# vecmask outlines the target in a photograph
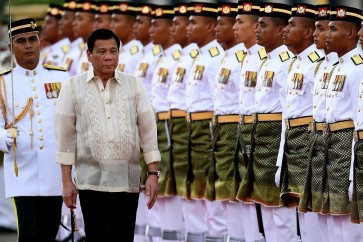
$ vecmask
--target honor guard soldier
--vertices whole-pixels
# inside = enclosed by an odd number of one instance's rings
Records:
[[[87,58],[87,53],[86,49],[87,49],[86,43],[89,36],[93,30],[93,26],[95,21],[96,5],[94,1],[82,0],[77,2],[77,8],[75,16],[75,20],[73,24],[73,31],[77,37],[81,37],[83,41],[82,44],[82,49],[81,54],[78,65],[76,70],[76,74],[79,74],[83,72],[88,71],[91,66]]]
[[[186,202],[187,194],[187,180],[188,158],[188,136],[186,114],[186,100],[185,93],[187,78],[194,62],[199,54],[198,47],[195,43],[190,43],[187,37],[187,33],[186,29],[189,23],[190,10],[188,12],[189,2],[180,0],[175,2],[174,9],[175,14],[170,31],[171,37],[175,43],[180,44],[183,49],[181,51],[181,55],[171,76],[171,81],[167,97],[169,104],[169,122],[171,151],[171,161],[170,165],[171,173],[170,179],[174,179],[176,190],[176,194],[182,202],[182,206]]]
[[[240,240],[251,241],[256,241],[262,237],[258,232],[256,219],[254,220],[256,227],[249,221],[249,215],[243,214],[242,230],[240,225],[241,211],[241,203],[235,203],[236,190],[234,187],[235,150],[237,145],[236,135],[240,118],[239,114],[239,93],[235,91],[238,90],[240,81],[241,67],[244,59],[247,54],[243,39],[240,38],[233,27],[240,17],[242,13],[238,11],[238,6],[241,6],[242,2],[224,0],[219,2],[218,14],[216,30],[216,38],[219,43],[225,47],[225,53],[215,79],[214,90],[214,116],[212,120],[214,127],[212,140],[213,158],[213,163],[210,167],[209,176],[205,197],[210,200],[216,200],[215,203],[222,202],[225,209],[228,237],[230,241],[236,241]],[[246,26],[250,27],[250,31],[243,30],[243,37],[249,39],[252,35],[251,43],[254,39],[253,27],[257,27],[257,22],[259,11],[259,5],[257,2],[257,7],[251,15],[251,19],[246,16]],[[246,232],[244,220],[248,225],[249,231]],[[235,201],[231,204],[229,200]]]
[[[151,41],[150,36],[148,32],[151,26],[152,1],[143,0],[138,2],[138,11],[135,22],[133,26],[133,33],[136,40],[140,41],[143,46],[141,55],[134,71],[134,75],[138,77],[144,84],[149,97],[151,100],[151,82],[153,73],[158,60],[161,56],[162,48],[158,45],[154,45]],[[144,236],[149,231],[154,231],[154,228],[149,229],[147,218],[147,209],[145,204],[148,199],[146,193],[141,191],[139,198],[139,204],[137,213],[134,242],[143,242],[149,240]],[[142,152],[141,151],[140,164],[142,170],[141,175],[141,179],[142,189],[144,189],[145,183],[147,176],[147,169]],[[161,236],[161,232],[157,233]],[[157,231],[160,231],[159,227]]]
[[[44,22],[42,26],[41,36],[42,40],[50,43],[50,46],[47,46],[42,52],[44,51],[46,56],[43,62],[51,65],[60,66],[62,63],[66,54],[67,54],[70,48],[70,42],[68,38],[64,38],[67,36],[63,32],[59,31],[59,20],[61,19],[63,11],[63,6],[56,4],[50,4],[47,10],[47,14]]]
[[[12,198],[18,223],[18,241],[54,241],[57,233],[61,216],[62,197],[61,168],[55,163],[56,155],[55,134],[53,125],[54,121],[54,111],[62,82],[70,78],[65,69],[46,65],[42,66],[39,60],[40,54],[39,28],[33,19],[22,19],[11,23],[9,31],[12,50],[18,65],[14,69],[3,72],[0,77],[1,89],[0,104],[2,112],[0,116],[0,148],[5,154],[4,160],[6,193],[6,197]]]
[[[360,121],[357,115],[360,114],[358,93],[360,85],[361,74],[363,70],[363,61],[361,47],[357,48],[358,38],[358,33],[362,19],[362,1],[347,3],[346,1],[338,2],[334,1],[331,7],[329,29],[326,42],[328,50],[337,53],[339,60],[332,73],[327,90],[326,107],[326,123],[324,124],[325,148],[325,161],[327,164],[327,171],[326,178],[324,182],[324,189],[321,213],[328,215],[328,232],[334,231],[332,237],[337,241],[363,241],[362,230],[359,225],[351,223],[351,204],[349,201],[348,189],[350,185],[350,166],[354,159],[352,152],[353,131],[355,122],[357,130],[361,129]],[[355,209],[352,215],[355,218]]]
[[[129,74],[133,74],[137,65],[138,61],[142,55],[142,50],[143,46],[139,41],[134,39],[134,36],[132,30],[134,24],[136,20],[136,16],[138,13],[138,9],[135,1],[130,0],[126,1],[122,1],[114,2],[113,9],[111,29],[118,35],[122,44],[120,51],[119,62],[118,70]]]
[[[184,204],[185,214],[184,212],[187,232],[187,241],[201,241],[206,233],[211,236],[217,236],[227,234],[224,209],[221,203],[216,203],[204,199],[209,168],[212,163],[212,127],[211,120],[214,108],[213,103],[213,91],[218,69],[225,52],[215,39],[215,33],[216,19],[218,15],[218,1],[191,1],[190,6],[191,13],[190,20],[187,30],[187,34],[189,41],[197,44],[199,48],[199,54],[194,63],[188,78],[186,89],[186,98],[187,116],[189,136],[188,175],[187,180],[189,200]]]
[[[360,210],[363,204],[362,181],[360,177],[362,173],[362,163],[363,157],[361,153],[363,136],[363,126],[362,121],[363,123],[363,117],[361,113],[363,109],[362,107],[363,105],[362,98],[363,88],[362,79],[359,89],[359,96],[357,109],[356,124],[356,129],[353,135],[355,143],[354,148],[354,155],[355,159],[353,165],[351,165],[351,176],[352,182],[349,193],[353,193],[352,201],[352,216],[351,220],[355,223],[363,223],[363,216]],[[358,34],[359,36],[359,45],[363,50],[363,21],[361,26],[361,28]]]
[[[112,15],[112,10],[113,2],[109,1],[100,1],[96,3],[96,11],[94,24],[93,29],[95,30],[103,28],[104,29],[111,29]]]
[[[308,144],[309,138],[308,127],[309,123],[313,121],[312,115],[313,109],[313,98],[312,94],[314,82],[314,71],[318,61],[324,54],[323,51],[317,49],[313,42],[313,34],[315,27],[315,6],[309,3],[297,1],[293,3],[291,17],[288,24],[285,28],[283,37],[284,43],[296,56],[292,61],[288,71],[286,94],[286,109],[284,113],[284,117],[285,121],[282,130],[282,135],[286,137],[281,140],[280,152],[284,155],[278,157],[277,164],[279,168],[276,174],[276,184],[281,186],[281,197],[286,205],[290,207],[294,207],[298,206],[300,196],[302,192],[306,178],[308,159]],[[308,241],[320,241],[319,234],[314,235],[311,229],[317,231],[318,225],[317,215],[313,213],[299,213],[298,216],[300,228],[297,232],[302,239]],[[283,178],[281,182],[279,180],[281,172]]]
[[[258,225],[256,217],[256,208],[254,203],[249,200],[242,198],[241,193],[241,188],[246,172],[246,167],[248,163],[247,149],[250,150],[251,142],[251,135],[253,124],[252,115],[254,107],[254,97],[257,75],[262,62],[266,57],[266,53],[263,47],[255,43],[256,39],[255,32],[257,28],[260,11],[260,1],[238,1],[238,14],[235,23],[233,27],[235,36],[238,42],[244,43],[245,48],[242,52],[241,49],[236,55],[241,62],[240,67],[241,69],[238,77],[234,77],[238,80],[237,85],[238,91],[234,94],[239,96],[237,98],[237,111],[239,124],[236,131],[237,137],[234,137],[234,154],[236,154],[234,162],[236,175],[230,198],[241,202],[234,204],[227,204],[227,218],[231,217],[238,220],[242,225],[243,229],[238,232],[237,227],[234,227],[235,235],[229,235],[232,237],[236,236],[236,240],[244,237],[246,241],[259,241],[262,237],[258,229]]]
[[[242,141],[250,145],[250,147],[244,147],[245,156],[248,161],[247,166],[247,174],[244,175],[237,198],[247,202],[251,200],[256,202],[257,214],[261,214],[258,218],[260,231],[264,233],[266,241],[297,241],[297,237],[295,233],[296,223],[295,210],[284,207],[280,198],[280,191],[274,184],[274,176],[277,170],[276,163],[281,139],[282,115],[284,108],[285,91],[288,65],[291,60],[292,54],[283,43],[282,34],[291,13],[290,1],[281,1],[275,2],[265,1],[261,1],[260,6],[260,17],[258,21],[259,24],[256,30],[256,44],[263,46],[267,56],[259,66],[259,71],[257,74],[254,94],[252,116],[242,116],[242,131],[248,129],[248,125],[253,124],[250,140],[246,138]]]
[[[314,70],[313,105],[313,121],[309,125],[308,130],[310,134],[309,141],[309,155],[307,173],[308,173],[300,200],[299,207],[299,212],[305,212],[310,211],[315,212],[318,216],[319,225],[323,242],[331,241],[328,237],[333,235],[327,231],[327,216],[320,214],[323,196],[323,182],[326,177],[326,166],[324,149],[325,145],[323,131],[323,127],[326,120],[326,95],[327,89],[333,68],[337,64],[338,58],[337,54],[328,50],[326,44],[326,34],[329,28],[330,4],[315,5],[316,15],[315,30],[313,34],[314,38],[314,43],[317,49],[324,50],[325,54],[325,57],[319,60]],[[317,230],[315,229],[308,232],[312,233]]]
[[[67,53],[63,60],[62,64],[60,65],[66,68],[71,76],[76,75],[76,68],[83,49],[83,41],[81,37],[76,37],[73,31],[73,23],[75,19],[75,13],[77,5],[77,2],[73,0],[66,0],[63,6],[63,12],[62,17],[59,21],[59,31],[68,38],[71,43],[70,45],[70,49]]]
[[[170,29],[174,15],[174,5],[171,0],[157,1],[157,4],[153,7],[152,24],[149,33],[153,44],[162,46],[163,51],[159,60],[155,67],[152,79],[151,94],[151,101],[155,116],[157,125],[158,141],[158,145],[161,155],[161,159],[159,166],[161,174],[158,181],[159,187],[159,196],[155,205],[157,210],[149,210],[149,220],[150,224],[160,221],[159,225],[162,230],[162,237],[163,241],[176,240],[182,240],[181,236],[183,227],[180,199],[176,195],[175,181],[171,167],[171,146],[168,122],[169,116],[169,103],[167,99],[168,92],[171,81],[172,75],[181,55],[181,48],[179,44],[175,43],[170,34]]]

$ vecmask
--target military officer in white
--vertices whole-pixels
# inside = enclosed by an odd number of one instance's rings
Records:
[[[111,1],[99,1],[95,4],[97,5],[96,8],[95,20],[93,28],[95,30],[102,28],[105,29],[109,29],[111,28],[112,14],[112,9],[113,5]]]
[[[149,31],[152,43],[161,45],[163,51],[161,57],[156,65],[152,79],[151,96],[151,102],[156,117],[158,138],[158,145],[161,155],[161,160],[159,163],[159,167],[161,174],[158,181],[159,187],[159,193],[157,202],[155,204],[157,210],[150,210],[149,224],[160,219],[160,225],[163,231],[162,237],[164,241],[173,240],[182,240],[175,235],[178,233],[182,236],[181,230],[183,226],[180,200],[176,195],[175,183],[171,167],[171,162],[170,155],[171,149],[170,136],[168,124],[169,114],[169,103],[167,99],[168,92],[172,76],[181,54],[181,46],[172,39],[170,33],[170,29],[174,15],[174,3],[170,0],[158,1],[158,5],[154,6],[154,13],[152,16],[152,25]]]
[[[275,176],[279,179],[281,170],[283,178],[281,182],[276,182],[281,188],[281,197],[286,205],[290,207],[294,207],[298,206],[300,195],[302,192],[306,178],[308,159],[308,146],[309,134],[307,129],[310,122],[312,122],[313,102],[312,94],[314,82],[314,70],[319,59],[324,55],[323,51],[317,49],[313,42],[313,34],[315,27],[315,6],[305,2],[297,1],[293,3],[291,17],[288,24],[285,28],[283,37],[284,43],[296,56],[291,63],[286,85],[286,111],[284,115],[285,122],[281,133],[286,137],[281,139],[280,154],[277,161],[278,170]],[[313,241],[320,241],[320,235],[312,233],[312,229],[317,232],[318,224],[317,215],[313,213],[299,213],[299,217],[301,236],[302,240]]]
[[[190,5],[191,13],[189,24],[187,28],[187,35],[190,42],[195,42],[199,48],[199,55],[194,63],[188,78],[186,90],[186,98],[187,116],[189,132],[189,140],[188,175],[187,179],[189,200],[186,201],[183,207],[185,211],[184,216],[187,232],[187,241],[200,241],[207,232],[211,236],[217,236],[227,234],[226,223],[223,206],[219,203],[214,203],[205,199],[204,198],[206,188],[207,176],[211,162],[211,140],[211,120],[214,108],[213,101],[213,95],[215,79],[217,75],[218,68],[224,55],[224,51],[215,39],[215,32],[216,20],[218,12],[218,1],[191,1]]]
[[[143,45],[139,41],[135,39],[133,34],[132,29],[136,19],[136,15],[138,14],[138,9],[137,5],[135,1],[129,0],[124,1],[113,2],[113,12],[112,17],[111,28],[118,36],[122,44],[120,51],[119,57],[119,61],[118,70],[129,74],[133,74],[135,70],[138,60],[141,58]]]
[[[358,33],[362,19],[362,1],[344,2],[344,5],[333,2],[331,7],[329,29],[326,42],[328,50],[336,52],[339,58],[339,62],[334,68],[327,90],[326,107],[326,124],[324,124],[325,144],[327,171],[321,213],[328,215],[328,231],[334,231],[330,238],[334,241],[363,241],[361,225],[351,223],[351,211],[353,217],[356,217],[356,212],[351,210],[351,204],[349,201],[348,190],[350,182],[350,168],[354,158],[352,152],[353,130],[356,123],[358,131],[361,127],[356,117],[361,110],[356,106],[359,102],[358,93],[363,67],[362,48],[357,48],[358,38]]]
[[[53,124],[54,120],[54,111],[63,81],[69,78],[68,73],[63,69],[50,66],[42,66],[39,61],[40,51],[39,29],[33,19],[22,19],[12,23],[9,31],[13,52],[18,64],[15,68],[0,75],[1,89],[0,103],[2,112],[0,116],[0,148],[5,153],[4,162],[5,174],[6,196],[12,198],[17,216],[18,226],[18,241],[54,241],[57,233],[61,214],[62,196],[61,173],[60,166],[55,163],[56,156],[55,149],[55,137]]]
[[[248,164],[248,175],[244,176],[248,179],[249,186],[251,191],[249,197],[261,205],[261,212],[266,241],[297,241],[296,228],[296,216],[294,208],[290,209],[284,206],[280,198],[280,191],[274,184],[276,169],[276,160],[278,156],[281,138],[282,120],[283,114],[285,107],[287,70],[293,55],[283,43],[283,30],[286,26],[291,14],[290,0],[277,2],[261,1],[261,8],[259,21],[259,25],[256,31],[256,35],[257,43],[264,47],[267,53],[267,57],[261,66],[257,79],[255,97],[254,121],[255,125],[252,137],[252,158],[251,164]],[[249,178],[254,176],[254,180]]]
[[[326,34],[329,28],[330,5],[327,4],[315,6],[316,14],[316,18],[314,36],[314,43],[319,50],[324,50],[325,56],[319,60],[314,70],[313,105],[313,117],[314,121],[310,123],[308,129],[310,134],[309,141],[309,151],[310,149],[308,164],[308,174],[300,200],[299,207],[299,211],[304,212],[311,211],[317,213],[318,217],[320,231],[322,241],[326,242],[330,241],[328,237],[333,235],[327,231],[327,216],[320,214],[323,196],[323,182],[326,177],[326,163],[324,159],[324,144],[323,125],[326,120],[326,94],[332,70],[338,61],[338,57],[336,53],[328,50],[326,44]]]

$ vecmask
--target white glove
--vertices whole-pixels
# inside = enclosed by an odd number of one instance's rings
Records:
[[[353,189],[353,181],[350,181],[350,184],[348,189],[348,193],[349,201],[351,202],[352,201]]]
[[[5,139],[5,141],[8,147],[12,147],[12,146],[14,143],[14,139],[12,135],[8,132],[6,132]]]
[[[278,188],[280,187],[280,183],[281,171],[281,166],[279,166],[278,169],[275,174],[275,183]]]

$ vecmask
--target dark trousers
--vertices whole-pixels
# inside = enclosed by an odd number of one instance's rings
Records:
[[[18,224],[18,242],[54,242],[58,231],[61,218],[61,209],[63,200],[61,196],[43,197],[38,196],[36,197],[14,197],[15,209],[16,209]]]
[[[87,190],[79,190],[79,197],[85,225],[86,242],[99,242],[103,241],[122,242],[133,242],[135,225],[139,194],[137,193],[115,192],[102,192]]]

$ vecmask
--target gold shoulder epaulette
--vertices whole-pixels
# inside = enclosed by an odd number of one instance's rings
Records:
[[[281,61],[284,62],[285,62],[285,61],[290,59],[290,56],[288,52],[289,51],[285,51],[281,53],[280,54],[279,56]]]
[[[63,71],[67,71],[67,69],[63,67],[56,66],[47,64],[45,64],[42,66],[46,69],[53,70]]]
[[[161,52],[161,47],[158,45],[154,45],[152,49],[153,54],[156,55],[160,54]]]
[[[246,52],[245,52],[242,50],[238,50],[235,54],[237,59],[239,63],[242,63],[244,59],[246,56]]]
[[[352,60],[355,65],[359,65],[363,63],[363,60],[361,55],[360,54],[356,54],[352,57],[351,58]]]
[[[1,71],[0,72],[0,76],[5,75],[11,72],[11,68]]]
[[[181,55],[181,51],[179,50],[175,50],[172,54],[172,55],[174,59],[175,60],[179,60],[179,59]]]
[[[308,57],[312,63],[313,63],[320,59],[320,58],[319,54],[315,51],[311,52],[308,56]]]
[[[199,54],[199,53],[198,49],[194,49],[189,53],[191,57],[192,59],[193,57],[193,59],[197,57]]]
[[[137,45],[135,45],[131,47],[130,52],[132,55],[133,55],[139,52],[139,49]]]
[[[215,47],[211,47],[209,50],[209,54],[210,52],[211,57],[214,57],[220,54],[220,53],[217,47],[213,46]]]
[[[259,49],[258,53],[261,60],[265,59],[267,57],[267,53],[264,47],[263,47]]]

